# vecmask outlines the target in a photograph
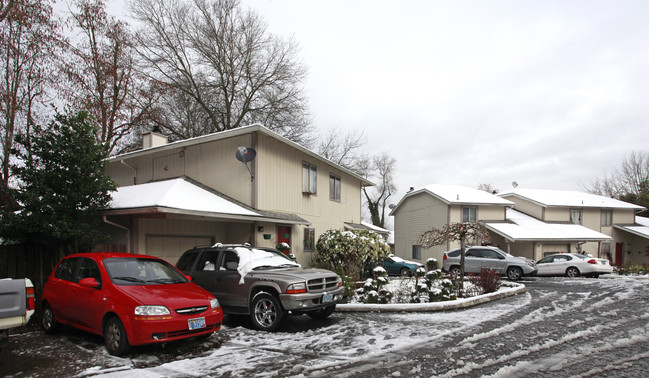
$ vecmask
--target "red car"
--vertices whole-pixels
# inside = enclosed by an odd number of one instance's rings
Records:
[[[106,349],[111,355],[123,355],[133,345],[160,343],[197,336],[207,337],[220,328],[223,316],[218,300],[211,294],[195,284],[169,263],[153,256],[118,253],[84,253],[68,256],[60,261],[45,283],[42,295],[42,328],[47,333],[54,333],[63,323],[104,337]]]

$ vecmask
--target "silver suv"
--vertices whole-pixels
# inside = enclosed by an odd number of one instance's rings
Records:
[[[324,269],[304,268],[279,251],[269,248],[255,248],[248,245],[229,245],[217,244],[211,247],[199,247],[186,251],[177,262],[176,267],[185,274],[190,276],[194,282],[216,296],[225,314],[240,314],[249,315],[253,325],[260,330],[272,331],[278,328],[290,311],[293,315],[306,314],[315,319],[326,318],[334,312],[337,302],[342,299],[344,289],[341,278],[333,272]]]
[[[482,268],[487,268],[495,270],[499,274],[505,276],[513,281],[518,280],[524,276],[535,276],[537,273],[537,268],[534,261],[521,257],[516,257],[495,247],[483,246],[475,246],[466,248],[465,263],[465,273],[480,273]],[[456,276],[460,274],[460,249],[445,252],[443,256],[443,265],[442,270]]]

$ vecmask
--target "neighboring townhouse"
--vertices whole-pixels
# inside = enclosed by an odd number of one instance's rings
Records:
[[[394,254],[405,259],[423,262],[430,258],[436,258],[441,264],[443,252],[460,246],[456,243],[449,243],[425,249],[418,243],[420,236],[425,232],[433,228],[440,228],[447,224],[459,222],[473,222],[477,221],[490,222],[505,222],[507,208],[514,206],[513,202],[484,191],[456,185],[433,184],[419,190],[410,190],[392,210],[390,215],[394,217]]]
[[[159,256],[174,264],[182,252],[197,245],[211,245],[215,243],[249,243],[254,246],[273,247],[282,242],[287,242],[300,263],[309,267],[318,236],[328,229],[344,229],[345,222],[361,224],[361,188],[373,183],[260,125],[253,125],[167,144],[166,136],[154,132],[144,135],[143,149],[109,158],[106,170],[118,186],[108,211],[104,213],[104,225],[111,236],[110,242],[95,249],[135,252]]]
[[[625,263],[634,264],[649,265],[649,218],[637,216],[635,218],[635,224],[631,225],[615,225],[615,234],[620,237],[620,242],[616,244],[616,256],[621,255],[620,265]]]
[[[498,195],[516,204],[513,211],[507,217],[515,226],[489,223],[487,227],[497,235],[492,237],[492,243],[505,242],[512,254],[517,254],[537,260],[548,254],[564,252],[585,252],[599,257],[608,258],[617,266],[629,261],[647,261],[648,248],[647,237],[634,233],[635,215],[638,211],[643,211],[643,207],[602,196],[582,192],[516,188]]]

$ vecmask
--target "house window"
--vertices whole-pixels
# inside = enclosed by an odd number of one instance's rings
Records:
[[[462,207],[462,222],[476,222],[477,220],[477,208],[475,207]]]
[[[412,259],[421,260],[421,256],[422,246],[420,245],[413,245],[412,248]]]
[[[341,198],[341,181],[340,177],[330,174],[329,178],[330,200],[336,201],[340,202]]]
[[[310,164],[303,161],[303,190],[302,188],[303,193],[312,194],[317,194],[317,170],[316,166]]]
[[[582,210],[580,209],[573,209],[571,210],[570,211],[570,222],[574,224],[578,224],[581,225],[582,223]]]
[[[305,228],[304,233],[304,251],[313,251],[315,247],[315,229],[311,228]]]
[[[602,210],[601,215],[601,226],[610,226],[612,225],[613,211],[611,210]]]

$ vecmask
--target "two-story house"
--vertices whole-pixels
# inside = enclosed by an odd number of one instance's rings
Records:
[[[627,261],[649,261],[645,256],[649,256],[649,252],[647,239],[634,236],[632,227],[635,223],[635,214],[645,208],[640,206],[602,196],[576,191],[546,190],[518,188],[499,194],[500,197],[515,203],[514,210],[508,217],[517,226],[489,224],[489,228],[500,236],[511,249],[519,254],[537,260],[548,254],[560,252],[577,252],[582,251],[599,257],[608,258],[618,266]],[[541,237],[544,232],[531,232],[536,229],[555,230],[555,240]],[[515,236],[521,234],[526,230],[531,234],[527,238]],[[633,256],[625,256],[630,255],[633,250]]]
[[[215,243],[249,243],[255,246],[272,247],[285,241],[300,264],[311,265],[311,253],[320,234],[329,229],[343,229],[346,223],[361,223],[361,190],[363,186],[374,185],[370,181],[259,125],[253,125],[168,144],[166,136],[154,132],[144,135],[143,149],[109,158],[106,170],[118,186],[108,211],[104,213],[104,225],[111,236],[109,243],[96,248],[156,255],[174,264],[182,252],[197,245],[211,245]]]
[[[449,243],[425,249],[418,243],[420,236],[425,232],[433,228],[440,228],[447,224],[459,222],[505,222],[507,208],[514,206],[513,202],[484,191],[456,185],[433,184],[422,189],[409,191],[392,210],[390,215],[394,217],[394,254],[408,260],[425,261],[429,258],[436,258],[440,263],[444,251],[460,247],[455,243]]]

